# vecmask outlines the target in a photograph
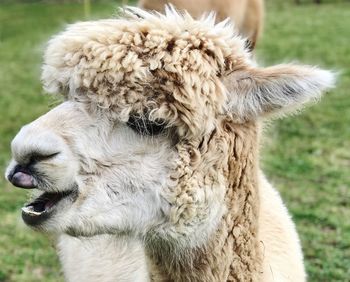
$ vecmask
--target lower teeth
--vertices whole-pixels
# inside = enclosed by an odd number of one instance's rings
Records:
[[[39,211],[41,212],[35,211],[33,206],[24,206],[26,207],[22,207],[22,211],[27,214],[32,215],[40,215],[45,211]]]

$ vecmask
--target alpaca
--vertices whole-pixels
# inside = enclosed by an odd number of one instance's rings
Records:
[[[241,34],[249,40],[249,45],[251,49],[254,49],[257,42],[261,34],[263,26],[264,8],[264,0],[216,0],[218,1],[204,0],[200,1],[196,0],[140,0],[139,5],[141,8],[163,12],[165,5],[170,2],[177,8],[181,10],[187,10],[192,16],[197,17],[201,16],[204,12],[215,11],[217,14],[217,20],[221,21],[229,17],[235,24],[235,26]]]
[[[179,14],[169,6],[165,15],[149,13],[137,8],[128,8],[122,18],[76,23],[51,39],[45,52],[42,78],[45,89],[51,93],[61,93],[66,101],[21,129],[11,144],[13,158],[6,172],[7,178],[15,186],[39,190],[40,194],[22,208],[22,219],[33,229],[58,235],[63,267],[69,281],[82,281],[76,273],[80,271],[84,281],[306,281],[300,243],[293,223],[278,193],[268,182],[259,168],[259,136],[264,118],[282,116],[318,99],[322,92],[334,84],[334,74],[314,67],[288,64],[264,68],[257,66],[241,37],[233,33],[229,20],[216,24],[213,15],[196,21],[188,14]]]

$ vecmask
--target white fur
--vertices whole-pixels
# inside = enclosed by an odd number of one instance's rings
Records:
[[[68,282],[77,282],[81,281],[88,282],[132,282],[145,282],[149,281],[145,257],[141,243],[136,240],[124,237],[120,238],[109,235],[101,235],[88,238],[77,238],[66,235],[61,235],[58,242],[58,246],[60,258],[65,276]]]
[[[259,237],[263,252],[263,274],[262,281],[295,282],[306,281],[306,274],[304,268],[301,246],[296,230],[295,226],[278,192],[266,179],[264,175],[259,172],[260,198]]]
[[[146,265],[141,243],[136,240],[132,241],[128,241],[111,236],[105,235],[86,239],[82,238],[75,238],[65,235],[61,235],[59,242],[59,250],[60,257],[66,277],[68,282],[89,281],[96,281],[97,276],[99,282],[118,281],[143,282],[148,275],[145,271]],[[259,176],[260,186],[260,197],[261,201],[259,222],[260,230],[259,236],[263,252],[263,274],[262,281],[268,282],[272,281],[285,282],[299,282],[306,281],[306,274],[304,270],[302,253],[298,236],[296,232],[295,226],[279,194],[266,179],[261,172]],[[131,275],[140,275],[135,277]]]
[[[66,159],[59,155],[48,164],[40,162],[40,169],[50,176],[69,172],[77,179],[80,195],[75,203],[65,202],[59,203],[57,214],[42,227],[48,231],[73,233],[75,235],[94,236],[90,238],[76,238],[66,235],[60,236],[58,245],[60,257],[67,280],[72,282],[81,281],[99,281],[103,282],[114,281],[147,281],[148,277],[146,264],[141,241],[133,236],[127,239],[113,235],[97,235],[109,233],[114,234],[122,230],[136,234],[144,234],[151,224],[159,223],[164,220],[158,210],[167,211],[166,203],[162,202],[160,193],[162,182],[158,179],[164,179],[168,169],[166,160],[172,153],[168,147],[160,144],[163,137],[158,140],[139,136],[123,126],[108,133],[103,120],[96,124],[96,117],[92,119],[74,103],[67,101],[23,129],[11,144],[15,158],[8,170],[16,163],[16,158],[25,156],[27,152],[32,152],[43,147],[46,152],[50,148],[72,157],[63,164],[58,161]],[[264,256],[264,281],[305,281],[306,276],[303,268],[300,244],[292,221],[278,194],[261,174],[260,179],[260,235]],[[79,140],[69,149],[59,141],[63,133],[69,136],[72,142]],[[114,183],[114,188],[119,194],[110,194],[106,189],[107,183]],[[80,168],[84,167],[86,175],[79,175],[77,156],[80,156]],[[96,176],[94,172],[99,171],[95,160],[100,160],[104,169]],[[155,148],[159,148],[152,154],[144,155]],[[115,171],[109,171],[112,166]],[[71,185],[70,180],[65,185]],[[53,182],[52,187],[57,187]]]
[[[173,153],[165,141],[161,142],[165,137],[153,138],[141,137],[123,124],[107,125],[105,120],[101,117],[90,117],[83,109],[71,102],[65,102],[20,131],[12,143],[12,148],[14,160],[9,167],[8,172],[18,163],[23,163],[25,157],[43,148],[43,155],[47,152],[58,152],[59,154],[49,161],[40,162],[35,165],[36,169],[48,176],[48,186],[39,188],[45,191],[60,191],[74,189],[77,184],[79,191],[79,199],[72,205],[66,198],[58,204],[58,212],[40,228],[48,231],[69,232],[78,229],[80,235],[90,236],[106,233],[115,233],[118,228],[122,232],[135,232],[140,235],[150,228],[149,223],[156,221],[162,221],[162,210],[165,214],[168,208],[167,204],[160,196],[160,190],[167,186],[168,175],[172,165],[169,161]],[[70,147],[65,143],[62,136],[69,138]]]

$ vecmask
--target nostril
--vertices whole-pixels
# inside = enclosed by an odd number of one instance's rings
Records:
[[[14,186],[27,189],[36,188],[37,186],[37,182],[36,180],[29,172],[25,171],[18,166],[17,166],[13,172],[13,173],[10,174],[8,178],[9,180]]]

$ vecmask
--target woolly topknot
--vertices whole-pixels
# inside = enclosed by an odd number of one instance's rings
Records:
[[[171,6],[167,6],[165,15],[155,12],[151,13],[135,7],[127,7],[120,19],[113,19],[83,22],[70,25],[66,30],[51,39],[45,52],[42,78],[45,90],[51,93],[61,93],[68,99],[84,101],[107,110],[114,117],[123,121],[127,120],[131,113],[152,113],[152,117],[165,119],[169,124],[176,124],[184,132],[199,133],[212,128],[215,114],[221,112],[226,95],[219,77],[250,64],[249,53],[245,49],[245,41],[232,31],[232,24],[227,20],[215,25],[215,16],[212,12],[198,20],[193,19],[187,12],[179,13]]]

